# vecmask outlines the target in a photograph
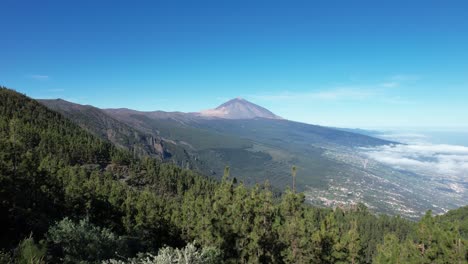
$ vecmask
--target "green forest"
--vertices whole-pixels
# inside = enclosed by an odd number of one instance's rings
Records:
[[[362,204],[349,208],[319,208],[308,205],[303,194],[288,188],[281,193],[274,191],[268,182],[249,187],[229,175],[230,168],[226,167],[222,180],[218,181],[151,157],[135,157],[129,152],[92,135],[58,113],[48,109],[36,101],[5,87],[0,88],[0,263],[468,263],[468,207],[458,209],[441,216],[433,216],[429,210],[417,223],[397,216],[375,215]]]

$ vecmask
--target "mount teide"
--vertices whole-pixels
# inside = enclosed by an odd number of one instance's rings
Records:
[[[207,117],[215,117],[229,119],[247,119],[258,118],[279,119],[283,119],[270,111],[260,106],[250,102],[242,98],[238,97],[238,98],[233,99],[226,102],[214,109],[205,110],[198,113],[200,116]]]

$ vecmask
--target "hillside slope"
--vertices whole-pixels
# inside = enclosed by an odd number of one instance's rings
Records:
[[[59,112],[86,130],[101,138],[109,141],[117,146],[128,150],[136,156],[150,156],[159,158],[163,161],[172,162],[182,166],[188,162],[195,166],[197,164],[183,147],[163,139],[156,133],[146,133],[138,130],[124,123],[117,120],[102,110],[89,105],[81,105],[59,99],[54,100],[37,100],[52,110]],[[196,169],[196,167],[191,168]]]

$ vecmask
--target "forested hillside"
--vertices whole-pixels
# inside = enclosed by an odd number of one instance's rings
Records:
[[[69,121],[64,117],[33,100],[6,88],[0,88],[0,263],[250,263],[468,263],[467,242],[466,208],[434,218],[429,211],[418,223],[396,217],[372,215],[363,204],[348,208],[327,209],[312,207],[304,203],[304,195],[288,189],[279,197],[274,195],[268,182],[249,188],[231,176],[227,166],[222,181],[218,182],[195,173],[148,157],[139,158],[102,140]]]
[[[92,106],[76,104],[59,99],[54,100],[37,100],[52,110],[59,112],[67,118],[98,137],[109,141],[119,147],[129,150],[135,156],[139,157],[146,156],[150,156],[158,158],[164,161],[168,161],[182,165],[190,161],[194,163],[184,148],[162,138],[158,134],[145,133],[129,126],[117,120],[110,116],[102,110]]]

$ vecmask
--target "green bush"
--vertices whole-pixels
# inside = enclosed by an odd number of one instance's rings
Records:
[[[35,242],[31,234],[29,237],[21,241],[16,250],[16,255],[15,259],[16,259],[15,263],[22,264],[34,264],[45,263],[46,248],[44,245],[35,243]]]
[[[47,240],[54,262],[67,263],[94,263],[114,257],[117,254],[122,254],[124,250],[124,244],[121,238],[113,233],[108,229],[95,226],[88,221],[88,219],[80,220],[77,224],[66,217],[50,228],[47,234]]]
[[[0,264],[8,264],[12,263],[12,258],[11,256],[8,252],[0,251]]]
[[[112,260],[104,261],[103,264],[215,264],[222,263],[221,253],[218,249],[211,247],[207,247],[199,249],[194,244],[190,243],[185,247],[180,249],[168,247],[162,248],[159,252],[157,256],[150,254],[141,254],[139,257],[126,260],[127,261],[117,260]]]

